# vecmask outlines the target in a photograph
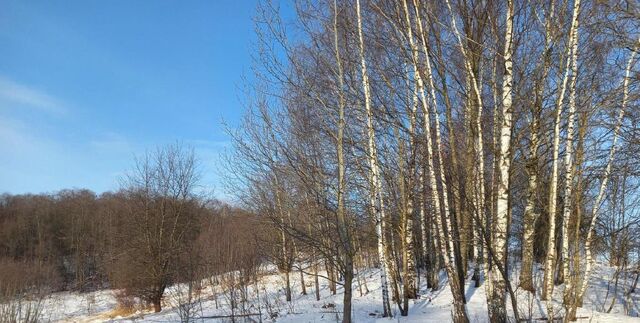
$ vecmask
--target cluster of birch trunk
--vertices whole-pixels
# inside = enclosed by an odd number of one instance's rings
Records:
[[[235,147],[228,160],[229,184],[249,209],[270,220],[278,232],[273,253],[286,279],[287,299],[291,300],[290,274],[321,276],[344,288],[343,322],[351,322],[352,285],[369,263],[380,269],[381,316],[409,315],[410,300],[448,285],[453,295],[452,321],[468,323],[465,288],[486,288],[488,318],[493,322],[524,319],[515,294],[529,292],[545,301],[549,317],[574,321],[598,258],[615,257],[629,267],[637,266],[638,242],[631,237],[639,225],[633,211],[608,212],[637,195],[638,157],[638,64],[640,5],[633,1],[351,0],[297,1],[290,3],[260,2],[256,19],[255,64],[246,97],[248,110],[239,129],[230,131]],[[616,187],[626,188],[611,195],[614,178]],[[622,240],[627,251],[620,254]]]

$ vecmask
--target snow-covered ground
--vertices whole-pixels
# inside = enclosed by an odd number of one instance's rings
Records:
[[[110,311],[116,308],[117,302],[113,290],[103,290],[94,292],[80,294],[67,292],[59,293],[54,294],[44,300],[42,317],[40,318],[44,321],[64,321],[75,322],[82,321],[86,318],[98,318],[99,315]]]
[[[258,285],[258,294],[254,285],[248,291],[250,300],[246,304],[246,313],[262,313],[262,322],[335,322],[340,319],[342,290],[339,286],[336,295],[331,295],[326,279],[320,279],[320,301],[316,301],[312,276],[306,276],[307,295],[300,295],[301,288],[298,273],[292,274],[294,297],[290,303],[284,301],[283,278],[274,271],[263,276]],[[117,316],[115,309],[117,305],[114,291],[101,291],[83,294],[67,293],[56,293],[45,301],[43,319],[47,321],[88,322],[103,321],[122,322],[127,321],[150,322],[170,322],[181,321],[177,309],[177,296],[178,287],[174,287],[167,292],[163,311],[154,314],[149,311],[139,311],[126,317]],[[397,308],[392,305],[394,313],[393,320],[381,317],[381,296],[378,272],[375,269],[361,273],[367,286],[362,285],[363,295],[354,281],[353,319],[358,322],[450,322],[452,297],[444,275],[440,278],[442,288],[431,293],[422,285],[420,299],[411,301],[408,317],[401,317]],[[632,294],[627,303],[622,295],[628,286],[622,275],[616,298],[618,298],[610,313],[605,313],[611,303],[613,295],[613,283],[609,285],[614,269],[598,265],[591,278],[584,305],[578,312],[581,322],[640,322],[640,296],[638,292]],[[205,286],[201,300],[196,309],[198,320],[220,322],[226,319],[210,317],[230,315],[228,295],[219,291],[215,297],[210,286]],[[474,289],[472,281],[467,280],[466,287],[467,309],[471,322],[488,322],[486,296],[484,285]],[[522,317],[538,319],[546,317],[546,304],[526,291],[517,290],[519,311]],[[562,290],[561,286],[555,290],[555,300],[561,300]],[[555,301],[556,311],[561,311],[560,303]],[[257,316],[250,316],[256,321],[246,320],[248,322],[257,322]],[[626,304],[629,315],[624,315]],[[538,284],[541,278],[537,276]]]

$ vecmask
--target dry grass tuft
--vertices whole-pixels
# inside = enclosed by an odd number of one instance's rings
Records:
[[[116,308],[104,314],[104,316],[108,317],[109,319],[113,319],[117,317],[127,317],[132,315],[136,313],[136,311],[137,311],[135,307],[126,307],[118,305]]]

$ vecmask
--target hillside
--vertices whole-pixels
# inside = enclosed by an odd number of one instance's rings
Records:
[[[338,286],[337,295],[331,295],[326,280],[320,279],[321,301],[315,300],[312,277],[308,276],[306,281],[308,295],[300,295],[300,278],[295,274],[292,289],[297,292],[291,303],[285,302],[281,276],[270,270],[258,282],[259,288],[258,297],[254,286],[249,288],[249,299],[245,307],[245,313],[262,313],[262,322],[336,322],[341,312],[342,289]],[[122,322],[126,321],[147,322],[173,322],[180,321],[178,310],[180,286],[173,286],[168,292],[164,301],[165,309],[159,313],[154,313],[150,310],[126,314],[116,309],[117,303],[114,291],[110,290],[82,294],[72,293],[56,293],[45,301],[43,319],[64,322]],[[637,291],[631,295],[628,301],[629,315],[625,315],[625,302],[622,291],[628,288],[630,280],[621,279],[616,302],[610,313],[605,313],[613,298],[613,282],[609,288],[609,294],[607,298],[607,288],[614,272],[614,268],[598,265],[592,278],[586,295],[584,307],[578,311],[579,322],[640,322],[640,296]],[[430,293],[422,284],[420,299],[412,300],[408,317],[401,317],[395,307],[393,322],[449,322],[452,298],[444,273],[441,276],[441,289]],[[362,295],[360,295],[358,284],[354,285],[354,306],[353,317],[356,322],[390,322],[390,319],[380,317],[381,294],[377,269],[363,273]],[[228,293],[223,293],[217,288],[217,307],[210,285],[204,285],[201,295],[201,302],[197,302],[195,317],[197,321],[208,321],[212,322],[231,321],[231,319],[221,317],[231,315]],[[473,288],[473,281],[467,279],[465,287],[469,317],[474,322],[488,322],[485,287]],[[532,298],[529,293],[520,290],[516,292],[519,297],[518,304],[522,318],[540,319],[546,317],[546,305],[537,298]],[[555,299],[561,299],[561,288],[556,288]],[[246,322],[259,321],[257,316],[251,316]],[[541,282],[541,275],[537,275],[537,283]],[[560,303],[555,301],[555,305],[560,311]],[[235,321],[244,321],[241,317]]]

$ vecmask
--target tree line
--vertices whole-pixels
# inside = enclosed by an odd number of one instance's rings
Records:
[[[445,270],[453,297],[452,321],[469,322],[463,283],[470,279],[487,290],[488,316],[493,323],[524,318],[516,294],[525,290],[545,301],[548,318],[576,319],[576,309],[581,307],[596,260],[603,260],[622,271],[638,274],[638,98],[638,63],[640,8],[635,1],[535,1],[301,0],[286,5],[264,0],[258,6],[254,80],[247,92],[248,110],[239,129],[229,129],[235,146],[227,161],[228,183],[249,211],[269,217],[280,233],[282,272],[288,276],[296,257],[308,265],[327,262],[329,275],[344,287],[343,322],[351,322],[352,284],[357,277],[355,265],[364,254],[375,253],[382,285],[380,310],[383,316],[392,316],[396,306],[401,315],[408,315],[409,300],[419,297],[418,281],[425,279],[429,288],[439,289],[438,272]],[[562,285],[561,308],[554,307],[553,290]]]
[[[198,193],[199,177],[197,161],[192,150],[178,145],[160,148],[138,159],[135,166],[122,181],[122,188],[115,192],[106,192],[99,195],[85,189],[64,190],[50,194],[0,195],[0,321],[30,321],[26,313],[38,322],[37,308],[18,310],[16,300],[42,298],[52,292],[66,290],[85,292],[108,288],[117,290],[119,303],[142,301],[160,312],[167,287],[178,283],[195,282],[228,272],[256,266],[266,255],[258,253],[257,241],[268,241],[260,230],[256,217],[244,211]]]

